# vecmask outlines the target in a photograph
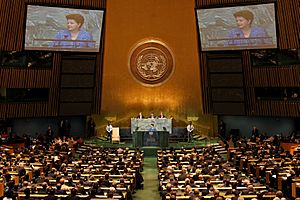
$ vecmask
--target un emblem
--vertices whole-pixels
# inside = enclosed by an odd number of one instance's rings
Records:
[[[173,71],[174,67],[174,61],[171,52],[164,43],[156,40],[151,40],[139,44],[134,48],[130,55],[129,64],[130,71],[134,78],[141,83],[146,85],[153,86],[164,83],[169,78]]]

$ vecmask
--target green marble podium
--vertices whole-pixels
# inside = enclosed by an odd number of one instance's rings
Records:
[[[169,132],[165,131],[156,131],[152,133],[152,130],[151,132],[147,131],[134,131],[133,134],[133,146],[136,147],[155,146],[162,147],[160,148],[168,147],[169,139]]]
[[[131,121],[131,133],[133,136],[133,143],[134,147],[154,146],[163,147],[168,147],[169,138],[169,134],[173,133],[172,132],[172,119],[164,118],[157,118],[153,119],[149,118],[142,119],[132,118]],[[156,130],[157,131],[148,131],[151,127],[152,124]]]
[[[165,131],[169,133],[170,135],[172,132],[172,119],[164,118],[157,118],[153,119],[149,118],[142,119],[132,118],[131,121],[131,134],[133,134],[133,132],[140,131],[147,131],[151,128],[151,124],[153,124],[156,130],[159,131]]]

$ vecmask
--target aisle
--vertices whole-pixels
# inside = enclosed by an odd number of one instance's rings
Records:
[[[158,177],[157,166],[157,158],[155,157],[145,157],[144,160],[144,170],[142,173],[142,174],[144,178],[144,190],[139,190],[133,195],[133,199],[136,200],[160,200],[161,198],[158,191],[158,182],[157,175]]]

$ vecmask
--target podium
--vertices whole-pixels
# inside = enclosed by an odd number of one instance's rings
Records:
[[[170,135],[172,132],[172,119],[162,118],[157,118],[153,119],[149,118],[143,119],[132,118],[131,121],[131,134],[133,134],[133,132],[140,131],[147,131],[151,128],[151,124],[153,124],[156,130],[159,131],[165,131],[169,133]]]
[[[132,118],[131,121],[131,132],[133,136],[133,143],[134,147],[154,146],[163,147],[168,147],[169,140],[169,136],[172,132],[172,119],[162,118],[157,118],[153,119],[149,118],[143,119]],[[152,126],[150,125],[153,125],[156,130],[157,131],[149,131],[149,130]]]
[[[168,147],[169,139],[169,132],[165,131],[143,131],[134,131],[133,134],[133,146],[136,147],[155,146],[162,147],[160,148]]]

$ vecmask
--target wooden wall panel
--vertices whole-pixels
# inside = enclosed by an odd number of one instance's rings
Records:
[[[300,102],[282,101],[274,101],[258,100],[255,95],[254,88],[257,87],[300,87],[300,65],[295,65],[276,67],[253,67],[251,62],[249,50],[243,53],[243,58],[244,80],[246,91],[245,97],[246,99],[246,115],[253,116],[269,116],[292,117],[300,117],[299,106],[300,108]]]
[[[226,102],[230,101],[233,102],[240,101],[244,101],[244,90],[241,88],[212,88],[212,101]]]
[[[35,87],[42,88],[49,88],[54,86],[56,86],[51,83],[51,79],[52,73],[51,69],[34,69],[30,70],[24,69],[9,68],[3,69],[0,68],[0,88],[37,88]]]
[[[294,69],[292,67],[291,69],[280,71],[280,69],[273,69],[268,72],[268,69],[254,70],[253,75],[253,85],[248,85],[246,88],[246,96],[245,94],[247,105],[247,115],[264,116],[271,116],[294,117],[299,117],[300,113],[298,112],[300,103],[296,101],[295,102],[287,101],[275,101],[257,100],[255,95],[254,88],[257,87],[300,87],[298,82],[294,82],[293,79],[299,79],[299,75],[296,77],[294,77],[297,71],[298,75],[299,73],[299,66]]]
[[[80,102],[91,102],[93,99],[93,89],[81,89],[75,88],[77,89],[62,89],[60,95],[60,102],[73,102],[71,101]]]
[[[94,96],[92,108],[92,113],[99,114],[101,113],[101,99],[102,95],[101,91],[102,85],[102,68],[103,56],[104,42],[102,42],[101,45],[102,45],[100,54],[97,54],[96,61],[95,79],[95,83]],[[101,37],[104,38],[104,37],[105,36]]]
[[[71,88],[88,87],[93,87],[94,85],[94,75],[79,75],[75,74],[77,75],[62,75],[61,83],[61,87],[64,88],[65,87]]]
[[[40,117],[45,115],[42,115],[42,111],[43,111],[47,110],[48,104],[46,103],[26,103],[22,104],[7,104],[6,107],[6,118],[15,118],[16,116],[19,117]]]
[[[67,60],[69,59],[64,59],[62,62],[62,72],[65,73],[87,73],[94,74],[95,70],[95,59],[86,59],[82,58],[82,59],[74,59]]]
[[[217,103],[213,103],[213,113],[220,115],[245,115],[245,107],[244,103],[219,103],[215,102]]]
[[[253,74],[253,86],[259,86],[286,87],[300,87],[300,70],[299,66],[295,65],[290,65],[292,66],[275,67],[271,68],[271,67],[267,68],[263,68],[257,67],[258,68],[253,68],[252,72]]]
[[[236,59],[233,58],[229,60],[228,58],[223,58],[225,59],[209,59],[209,64],[208,69],[209,67],[210,72],[242,72],[242,65],[241,60],[240,58]]]
[[[243,87],[243,75],[241,74],[211,74],[210,77],[210,83],[211,87]]]
[[[208,113],[210,112],[212,107],[211,106],[211,101],[210,82],[208,68],[207,58],[207,54],[205,52],[201,52],[203,53],[200,53],[200,66],[204,66],[202,67],[201,68],[201,74],[202,86],[202,90],[203,96],[202,94],[203,102],[203,109],[204,113]]]
[[[300,107],[299,103],[295,102],[281,101],[260,101],[258,100],[253,104],[252,111],[249,115],[256,116],[270,116],[287,117],[285,116],[294,117],[299,117],[300,113]]]
[[[297,0],[290,0],[288,1],[284,0],[280,0],[278,1],[277,2],[278,6],[277,7],[278,16],[279,40],[279,48],[283,49],[292,48],[299,48],[299,25],[300,23],[298,10],[299,6],[299,1]]]
[[[0,102],[0,118],[5,118],[6,116],[6,110],[7,108],[5,104],[1,104]]]
[[[50,88],[49,91],[49,98],[48,105],[43,112],[46,112],[46,114],[42,116],[57,116],[58,114],[58,109],[59,103],[58,98],[60,94],[58,93],[60,93],[60,89],[58,88]]]
[[[82,115],[90,115],[92,106],[91,103],[61,103],[60,105],[60,109],[59,114],[62,116],[68,116],[77,115],[75,116]]]
[[[247,102],[247,107],[246,114],[250,116],[269,116],[290,117],[299,117],[300,115],[300,106],[299,102],[295,101],[284,100],[280,101],[272,100],[274,101],[264,100],[260,100],[255,97],[255,95],[254,88],[247,88],[245,97],[246,97]]]

